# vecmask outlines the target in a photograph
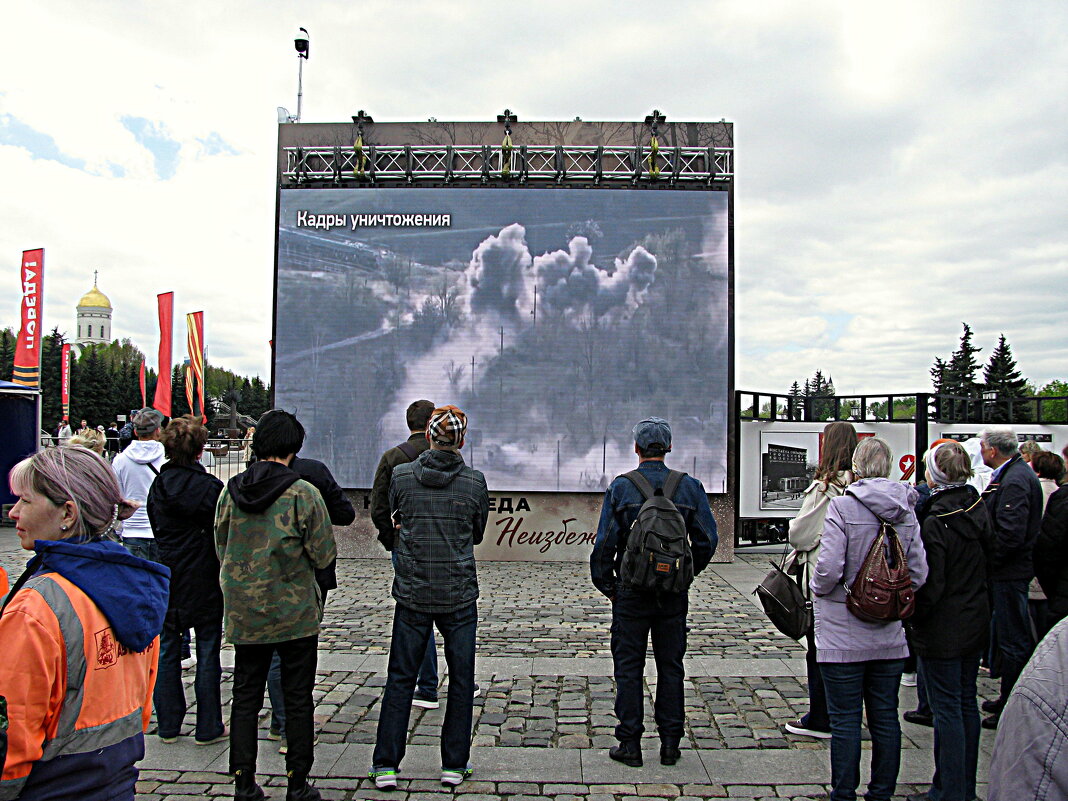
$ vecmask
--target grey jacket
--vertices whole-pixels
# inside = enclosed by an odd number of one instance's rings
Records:
[[[870,623],[859,619],[847,609],[844,584],[852,584],[881,526],[874,514],[894,524],[906,557],[914,589],[922,587],[927,575],[927,563],[917,521],[913,509],[916,491],[910,486],[883,478],[861,479],[850,486],[843,496],[831,500],[826,516],[818,559],[810,584],[814,596],[815,638],[819,662],[843,663],[906,658],[908,652],[902,622]]]
[[[482,541],[487,520],[489,503],[487,487],[482,473],[466,466],[459,453],[432,449],[422,453],[414,462],[399,465],[394,469],[389,494],[389,504],[400,525],[394,548],[395,575],[392,594],[398,603],[419,612],[440,613],[455,611],[475,601],[479,594],[473,547]]]
[[[1068,798],[1068,620],[1061,620],[1040,643],[1016,684],[1000,717],[989,773],[988,801],[1061,801]]]

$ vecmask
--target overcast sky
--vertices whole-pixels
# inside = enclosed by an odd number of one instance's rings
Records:
[[[659,108],[673,121],[728,119],[736,125],[736,386],[778,392],[822,369],[842,392],[926,391],[932,359],[955,348],[962,320],[973,325],[983,361],[1004,332],[1025,375],[1039,384],[1066,377],[1068,248],[1068,3],[1001,3],[595,2],[416,1],[83,3],[41,1],[6,5],[0,76],[0,269],[9,289],[0,293],[0,325],[18,326],[18,263],[23,249],[46,247],[45,325],[74,333],[74,306],[100,270],[99,286],[116,306],[112,335],[129,338],[156,360],[155,294],[176,291],[176,359],[184,352],[184,313],[205,310],[209,361],[242,373],[269,375],[277,105],[295,110],[297,65],[291,39],[301,24],[310,30],[312,50],[304,72],[304,121],[345,121],[360,108],[382,121],[487,120],[509,106],[524,120],[633,120]]]

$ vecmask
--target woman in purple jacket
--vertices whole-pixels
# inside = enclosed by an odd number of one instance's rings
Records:
[[[832,500],[826,515],[819,556],[810,584],[814,598],[816,651],[825,686],[831,726],[831,801],[854,801],[860,780],[861,726],[862,707],[866,705],[868,726],[872,741],[872,773],[866,798],[870,801],[889,801],[894,792],[900,763],[900,726],[898,718],[898,688],[908,650],[902,622],[870,623],[858,619],[847,609],[845,586],[851,585],[880,528],[880,519],[892,523],[902,544],[915,590],[924,583],[927,573],[926,559],[913,507],[917,491],[909,485],[889,480],[892,455],[888,444],[880,438],[866,438],[858,445],[853,457],[853,473],[856,479],[842,496]]]

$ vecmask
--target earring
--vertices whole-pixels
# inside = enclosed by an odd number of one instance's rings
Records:
[[[64,532],[68,530],[68,526],[64,525],[61,526],[61,531],[65,531]]]

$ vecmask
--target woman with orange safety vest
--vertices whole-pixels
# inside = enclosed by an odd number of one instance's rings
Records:
[[[135,557],[110,539],[119,520],[131,515],[136,505],[122,499],[115,475],[103,459],[85,448],[70,446],[43,450],[14,466],[9,477],[12,491],[19,499],[10,512],[23,548],[36,553],[6,598],[0,616],[0,695],[8,699],[8,752],[0,783],[0,799],[78,799],[82,801],[133,799],[138,772],[134,764],[144,756],[144,730],[148,726],[162,624],[167,607],[169,571],[165,566]]]

